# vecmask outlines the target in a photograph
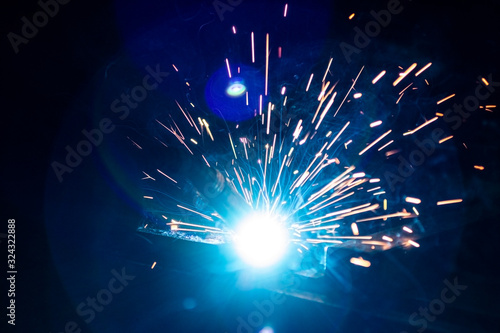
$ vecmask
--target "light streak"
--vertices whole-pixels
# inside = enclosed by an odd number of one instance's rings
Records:
[[[234,144],[230,133],[228,133],[229,138],[231,146],[235,159],[237,159],[237,155],[235,150],[234,148]]]
[[[177,207],[178,207],[185,210],[189,211],[198,215],[210,221],[214,221],[213,220],[211,217],[197,211],[183,206],[181,205],[177,205]]]
[[[351,91],[354,87],[362,72],[364,68],[364,65],[359,72],[350,88],[346,94],[346,95],[336,111],[334,115],[334,117],[335,117],[342,106],[349,95]]]
[[[227,68],[229,78],[230,78],[232,77],[229,63],[229,60],[226,58],[225,60]]]
[[[395,86],[405,78],[417,65],[416,63],[413,63],[405,72],[401,73],[399,77],[393,82],[393,86]]]
[[[310,86],[311,83],[314,75],[313,72],[310,76],[308,83],[306,87],[306,91],[305,89],[306,92],[309,90]]]
[[[333,58],[330,58],[327,68],[323,77],[322,82],[324,82],[328,73],[333,60]]]
[[[255,63],[255,56],[254,39],[254,32],[251,32],[251,51],[252,63]]]
[[[160,174],[164,176],[170,180],[175,183],[177,183],[177,181],[170,177],[166,174],[160,170],[158,168],[157,170]]]
[[[328,146],[327,149],[328,151],[331,147],[336,141],[348,126],[349,126],[350,122],[348,121],[331,142]]]
[[[267,33],[266,36],[266,46],[265,69],[265,96],[269,95],[268,94],[268,86],[269,68],[269,33]]]
[[[406,202],[416,204],[420,204],[421,202],[421,200],[417,198],[410,197],[406,197],[405,200]]]
[[[350,259],[350,262],[355,265],[363,267],[370,267],[371,265],[371,263],[369,261],[365,260],[361,257],[357,258],[354,257]]]
[[[459,203],[463,202],[463,199],[452,199],[450,200],[438,201],[437,203],[438,207],[440,205],[445,205]]]
[[[352,223],[351,226],[351,230],[352,228],[353,235],[358,236],[359,234],[359,230],[356,223]]]
[[[451,135],[449,136],[444,138],[440,140],[439,139],[439,144],[441,144],[448,140],[453,138],[453,135]]]
[[[426,65],[415,74],[416,78],[418,76],[424,71],[429,68],[432,64],[433,63],[429,63]]]
[[[384,70],[376,76],[372,81],[372,84],[374,84],[378,82],[386,73],[386,71]]]
[[[420,247],[420,245],[414,241],[412,240],[408,240],[408,243],[413,246],[416,247]]]
[[[403,230],[408,233],[413,233],[413,230],[409,228],[406,226],[405,227],[404,225]]]
[[[396,217],[409,217],[413,214],[410,213],[400,212],[396,213],[390,214],[385,215],[377,216],[376,217],[360,219],[356,220],[357,223],[371,221],[382,219],[384,219]]]
[[[379,148],[378,151],[381,151],[382,150],[394,142],[394,140],[392,140],[390,141],[384,145]]]
[[[403,134],[404,136],[413,134],[424,127],[430,124],[438,119],[438,117],[437,117],[432,118],[432,119],[425,122],[421,125],[417,127],[413,130],[407,132]]]
[[[438,105],[442,103],[447,100],[448,100],[454,97],[455,95],[456,94],[452,94],[438,101],[437,104]]]
[[[389,130],[383,134],[378,138],[370,144],[360,152],[359,151],[359,155],[361,155],[363,154],[372,147],[376,144],[386,136],[391,133],[392,130]]]

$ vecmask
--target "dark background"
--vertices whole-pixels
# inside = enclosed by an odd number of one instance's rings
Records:
[[[329,59],[328,39],[338,55],[338,41],[352,42],[354,26],[362,27],[370,19],[368,11],[386,8],[387,1],[313,1],[290,3],[290,21],[298,23],[286,25],[281,20],[283,2],[244,1],[220,21],[210,1],[169,1],[159,4],[148,1],[73,1],[59,7],[59,12],[15,55],[6,36],[10,32],[20,33],[22,16],[31,17],[39,8],[35,0],[4,4],[1,13],[2,176],[1,233],[6,233],[7,219],[16,218],[16,330],[22,332],[63,332],[67,322],[74,321],[85,332],[236,332],[239,316],[245,318],[256,309],[252,302],[270,299],[268,289],[244,290],[237,272],[225,272],[219,250],[212,246],[137,235],[134,231],[142,216],[133,178],[119,166],[114,173],[103,160],[121,143],[118,131],[59,184],[50,167],[51,161],[64,159],[64,145],[79,142],[82,128],[91,128],[102,115],[99,111],[124,89],[134,86],[145,74],[146,64],[175,63],[184,68],[179,74],[173,72],[159,93],[164,98],[190,98],[183,88],[185,79],[200,85],[218,61],[239,52],[227,33],[233,24],[243,31],[256,25],[256,32],[276,31],[277,39],[312,46],[296,53],[308,61]],[[348,288],[333,277],[316,283],[303,281],[302,288],[328,295],[330,306],[289,296],[267,319],[277,332],[414,332],[417,328],[408,324],[408,316],[440,295],[444,280],[456,278],[468,288],[426,330],[440,332],[498,332],[500,312],[497,271],[500,240],[496,202],[499,190],[498,140],[499,136],[498,109],[491,113],[476,111],[454,135],[456,158],[449,170],[460,171],[465,204],[440,211],[428,221],[447,225],[441,231],[422,240],[419,251],[396,250],[373,257],[379,267],[366,270],[343,266],[352,284]],[[358,55],[353,55],[357,64],[381,66],[405,59],[404,67],[418,60],[419,65],[432,61],[433,100],[456,92],[458,101],[473,93],[479,75],[500,79],[497,63],[500,58],[498,9],[496,1],[476,0],[433,3],[421,1],[401,2],[405,9]],[[107,286],[114,270],[124,269],[136,278],[88,325],[74,312],[77,305]],[[420,184],[423,195],[439,188],[439,178],[432,183]],[[135,163],[133,158],[120,151],[114,163]],[[486,104],[500,104],[496,91]],[[147,126],[133,119],[126,126]],[[482,173],[472,168],[475,163],[486,167]],[[153,261],[159,261],[156,270],[149,270]],[[353,21],[346,20],[351,12],[357,13]],[[2,252],[6,254],[6,241],[2,238]],[[189,298],[195,300],[195,308],[191,309]],[[340,56],[340,66],[348,66]]]

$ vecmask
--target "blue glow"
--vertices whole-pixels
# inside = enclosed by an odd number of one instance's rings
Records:
[[[194,298],[188,297],[183,300],[183,305],[184,309],[188,310],[192,310],[192,309],[196,308],[197,304],[196,300]]]
[[[239,67],[239,73],[236,73],[237,77],[229,78],[226,66],[222,66],[215,72],[210,77],[205,87],[205,100],[212,113],[221,118],[227,121],[238,122],[250,119],[256,116],[259,112],[261,95],[264,95],[264,79],[261,74],[257,69],[245,65],[238,66],[234,65],[231,67]],[[262,104],[266,106],[267,100],[265,96],[262,97]]]

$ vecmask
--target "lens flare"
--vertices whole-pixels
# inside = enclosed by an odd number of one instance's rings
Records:
[[[234,80],[230,82],[230,84],[226,90],[227,95],[231,96],[232,97],[238,97],[242,95],[246,92],[246,86],[245,86],[243,81],[239,80]]]

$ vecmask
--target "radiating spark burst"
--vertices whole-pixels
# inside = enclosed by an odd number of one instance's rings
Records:
[[[196,126],[196,116],[176,102],[186,121],[186,130],[171,117],[167,121],[156,119],[156,123],[172,138],[177,140],[190,158],[219,172],[225,179],[225,184],[241,196],[251,210],[279,217],[288,230],[294,252],[304,254],[316,247],[349,247],[364,251],[385,250],[395,247],[421,246],[414,240],[418,237],[410,227],[420,214],[412,204],[421,204],[421,199],[408,197],[397,204],[389,202],[384,187],[369,185],[380,181],[381,174],[372,174],[361,167],[368,152],[374,154],[406,135],[411,135],[439,118],[435,117],[404,133],[396,133],[390,128],[385,128],[380,120],[366,124],[366,128],[347,131],[351,122],[334,118],[342,113],[342,108],[350,98],[356,99],[362,96],[362,92],[352,92],[360,79],[375,84],[385,75],[391,76],[393,86],[410,79],[409,75],[418,65],[414,63],[401,73],[384,70],[374,78],[362,76],[364,65],[355,77],[330,81],[333,58],[329,59],[320,83],[312,72],[306,83],[293,91],[282,86],[274,96],[268,80],[273,46],[270,34],[265,34],[265,54],[255,55],[254,36],[252,31],[250,62],[265,62],[265,82],[260,93],[260,105],[252,124],[210,130],[211,120],[198,117],[200,129]],[[148,227],[148,231],[199,242],[219,244],[233,241],[237,221],[232,221],[208,204],[185,203],[174,192],[182,189],[178,181],[157,168],[158,172],[174,183],[171,187],[172,193],[161,192],[143,197],[151,202],[162,195],[171,201],[179,200],[181,204],[176,205],[183,213],[176,212],[165,224]],[[291,114],[282,99],[306,93],[316,97],[317,104],[309,107],[316,112]],[[142,180],[150,190],[157,180],[142,170],[145,176]],[[368,267],[372,264],[360,257],[351,259],[352,264]],[[210,196],[201,187],[193,190],[203,200]],[[224,58],[228,78],[232,76],[231,59]],[[437,205],[460,203],[462,199],[439,201]],[[229,153],[211,152],[214,143]],[[412,83],[396,95],[398,103]],[[432,64],[428,63],[414,75],[413,80]],[[347,93],[340,102],[334,98],[347,89]],[[368,133],[369,139],[365,139],[355,133]],[[264,104],[262,96],[268,96],[267,111]],[[387,157],[400,150],[382,153]],[[453,94],[437,102],[439,104],[454,96]],[[198,137],[194,137],[191,128],[196,128]],[[335,114],[328,113],[332,107],[336,109]],[[182,132],[190,130],[189,137]],[[139,145],[130,139],[139,150]],[[280,128],[274,128],[276,121]]]

